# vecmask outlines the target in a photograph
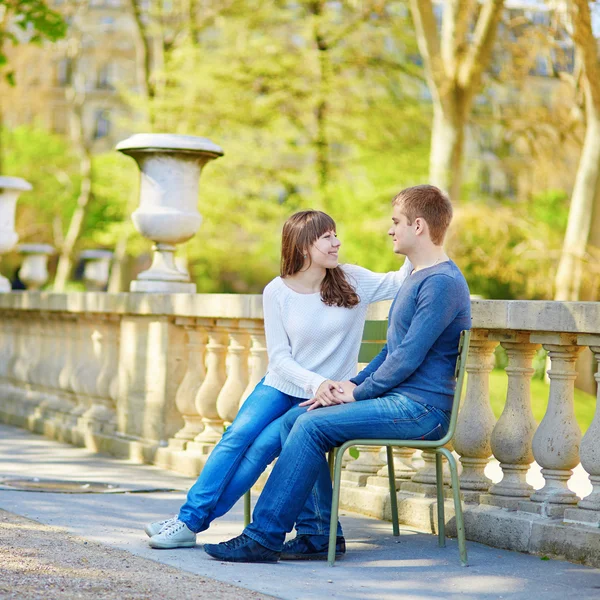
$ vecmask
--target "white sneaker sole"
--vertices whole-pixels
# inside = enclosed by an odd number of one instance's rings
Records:
[[[187,548],[196,547],[196,541],[182,542],[166,542],[154,540],[151,538],[149,542],[150,547],[157,549],[168,549]]]

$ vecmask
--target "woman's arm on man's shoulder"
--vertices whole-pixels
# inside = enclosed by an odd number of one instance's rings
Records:
[[[356,265],[346,264],[342,267],[349,277],[350,282],[355,285],[362,301],[371,303],[394,298],[403,283],[414,268],[407,257],[399,270],[385,273],[377,273]]]

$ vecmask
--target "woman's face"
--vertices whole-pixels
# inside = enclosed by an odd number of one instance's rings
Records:
[[[313,266],[330,269],[338,266],[338,253],[341,243],[338,239],[335,231],[328,231],[319,237],[310,247],[308,251]]]

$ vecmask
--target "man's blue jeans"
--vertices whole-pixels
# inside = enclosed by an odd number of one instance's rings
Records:
[[[397,393],[379,398],[329,407],[307,412],[300,408],[291,411],[282,419],[282,435],[289,431],[279,458],[259,499],[254,510],[252,523],[243,532],[261,544],[275,551],[282,549],[286,533],[291,531],[296,521],[298,531],[329,534],[328,519],[323,520],[322,515],[330,513],[332,488],[326,456],[326,452],[350,439],[372,439],[383,438],[435,440],[443,438],[449,426],[450,412],[417,402]],[[311,503],[304,507],[314,486],[313,496],[319,502],[311,508]]]
[[[279,455],[281,448],[281,440],[280,433],[282,416],[304,400],[283,393],[272,387],[265,385],[261,381],[244,403],[231,426],[227,428],[219,442],[212,451],[197,481],[188,492],[186,503],[180,508],[179,517],[193,532],[205,531],[214,519],[228,512],[238,499],[251,488],[265,468]]]

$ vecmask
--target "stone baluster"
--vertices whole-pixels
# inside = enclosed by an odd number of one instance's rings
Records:
[[[112,376],[111,370],[114,366],[114,361],[110,358],[106,319],[103,315],[96,315],[88,319],[88,325],[85,337],[91,340],[92,351],[82,370],[77,373],[81,386],[78,395],[85,395],[89,404],[88,409],[83,413],[79,423],[80,429],[96,433],[111,433],[115,427],[116,415],[112,400],[109,394],[109,389]]]
[[[401,481],[399,486],[401,490],[409,492],[423,494],[426,496],[436,496],[436,483],[437,481],[435,452],[430,450],[424,450],[420,453],[423,464],[417,469],[410,480]],[[449,482],[449,471],[445,460],[443,460],[444,483]],[[451,443],[446,446],[451,450]]]
[[[51,362],[46,372],[43,385],[55,395],[60,394],[61,385],[60,380],[61,373],[67,362],[68,358],[70,341],[68,337],[70,330],[68,326],[71,322],[71,318],[61,313],[58,313],[51,316],[51,337],[53,341],[53,346],[51,350]]]
[[[268,359],[266,345],[266,341],[263,328],[253,323],[247,327],[250,331],[251,346],[250,351],[249,368],[250,372],[247,386],[241,397],[240,403],[240,407],[245,401],[264,376],[266,372],[268,364]]]
[[[578,344],[589,344],[598,364],[595,379],[598,385],[595,415],[582,440],[580,448],[581,463],[588,475],[593,489],[590,494],[580,500],[576,509],[570,508],[565,510],[564,519],[568,522],[582,523],[596,527],[600,527],[600,340],[598,336],[582,335],[578,337]]]
[[[176,393],[176,406],[184,421],[184,427],[175,434],[174,439],[169,440],[169,447],[178,450],[184,450],[187,444],[203,431],[202,415],[198,412],[195,400],[206,375],[205,362],[205,353],[207,338],[206,330],[201,327],[197,327],[194,319],[188,318],[176,318],[176,324],[184,327],[187,335],[187,348],[188,352],[187,369],[183,379]]]
[[[409,448],[393,448],[393,458],[396,484],[396,488],[400,489],[401,483],[411,480],[416,471],[412,464],[412,458],[416,450]],[[389,486],[386,448],[382,448],[380,452],[380,459],[385,463],[374,476],[369,477],[367,483],[370,486],[382,487],[387,489]]]
[[[116,391],[112,392],[111,389],[118,380],[118,347],[115,347],[115,339],[118,335],[118,316],[107,314],[98,316],[98,326],[101,333],[101,355],[100,359],[101,365],[96,385],[96,389],[98,397],[103,399],[103,403],[111,414],[109,421],[116,421],[115,411]]]
[[[568,488],[567,483],[572,474],[572,469],[579,465],[579,448],[581,440],[581,432],[575,419],[574,408],[574,382],[577,375],[575,363],[581,348],[576,345],[576,336],[568,334],[531,334],[531,341],[542,343],[550,358],[551,367],[548,373],[550,380],[549,402],[546,412],[533,438],[533,453],[537,463],[541,466],[545,484],[543,488],[533,493],[530,500],[519,503],[519,509],[553,517],[562,516],[565,508],[578,503],[578,497]]]
[[[491,444],[493,455],[499,461],[503,474],[502,480],[490,488],[490,493],[481,497],[481,503],[517,510],[519,501],[530,496],[534,489],[526,481],[527,473],[533,460],[532,441],[537,425],[532,413],[531,404],[530,384],[533,373],[532,362],[539,345],[529,343],[529,334],[510,334],[510,340],[500,342],[508,355],[508,364],[506,368],[508,383],[506,402],[502,413],[492,433]]]
[[[51,344],[49,348],[50,356],[42,380],[42,386],[44,390],[44,398],[38,407],[31,420],[30,426],[35,431],[41,432],[45,431],[48,435],[54,436],[57,428],[61,424],[64,414],[68,413],[73,407],[72,395],[64,389],[65,379],[60,380],[64,370],[68,365],[70,358],[70,343],[71,323],[72,315],[56,313],[50,317],[50,338]]]
[[[217,410],[217,399],[226,379],[227,333],[222,329],[212,325],[208,330],[208,342],[206,346],[206,376],[196,395],[195,401],[197,412],[202,415],[203,431],[194,438],[194,442],[188,443],[187,450],[198,451],[205,453],[211,450],[214,445],[219,441],[223,433],[224,423]]]
[[[76,401],[71,385],[71,381],[78,349],[78,340],[77,336],[78,330],[78,315],[65,313],[62,329],[64,344],[64,363],[62,367],[58,379],[59,389],[59,393],[65,412],[70,405],[69,413],[74,408]]]
[[[239,328],[239,323],[235,323],[235,329],[229,333],[228,360],[228,370],[226,380],[217,398],[217,410],[225,425],[231,424],[235,418],[239,409],[241,398],[248,384],[249,374],[248,364],[249,360],[249,354],[250,338],[247,332]]]
[[[31,355],[31,361],[28,369],[27,378],[29,385],[29,394],[30,400],[35,406],[45,399],[44,378],[49,365],[52,360],[52,349],[54,342],[52,338],[52,325],[49,313],[42,313],[33,328],[37,333],[32,341],[31,347],[37,346],[37,353],[34,351]]]
[[[120,315],[107,315],[107,322],[106,329],[108,341],[108,354],[111,367],[109,369],[110,378],[108,390],[108,394],[115,410],[116,410],[119,392],[119,374],[120,342]]]
[[[355,447],[358,451],[359,455],[357,459],[352,461],[347,464],[342,474],[343,480],[348,484],[356,486],[362,486],[366,485],[369,479],[378,473],[387,464],[385,459],[380,455],[381,447],[373,446],[364,446],[360,445]]]
[[[94,343],[93,336],[94,330],[90,325],[89,315],[81,314],[77,317],[74,333],[73,367],[69,383],[70,387],[74,393],[76,405],[71,412],[71,416],[77,419],[85,413],[91,406],[90,390],[89,388],[92,383],[88,378],[88,373],[90,369],[90,362],[95,361],[94,352]],[[93,382],[94,388],[97,378],[97,374],[96,372]]]
[[[494,350],[499,342],[489,339],[488,330],[473,330],[466,366],[468,376],[466,394],[459,413],[453,445],[459,455],[462,466],[462,473],[460,477],[461,490],[466,491],[465,500],[478,501],[480,493],[488,490],[491,480],[485,476],[484,471],[492,454],[490,441],[495,422],[489,399],[489,374],[493,368]]]
[[[38,353],[38,343],[34,337],[34,332],[32,329],[33,316],[27,313],[27,318],[22,318],[19,324],[19,334],[17,342],[17,352],[14,361],[10,367],[11,371],[11,376],[14,386],[22,390],[27,382],[28,371],[33,357],[30,352]],[[31,347],[33,342],[36,347]]]
[[[15,344],[16,324],[17,320],[11,311],[3,311],[0,318],[1,333],[0,338],[0,344],[2,344],[0,351],[0,380],[6,380],[9,369],[9,365],[15,352]],[[6,385],[7,381],[2,381],[2,386]]]

